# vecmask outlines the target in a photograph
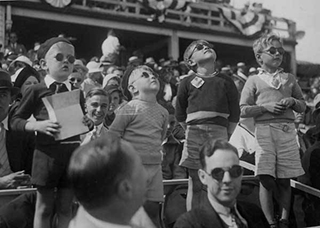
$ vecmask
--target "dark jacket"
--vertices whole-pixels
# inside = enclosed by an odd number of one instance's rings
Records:
[[[207,197],[206,198],[201,206],[190,211],[180,216],[174,226],[174,228],[224,228],[225,226],[222,220],[214,209],[211,205]],[[270,227],[261,209],[256,205],[251,203],[245,202],[237,202],[237,208],[242,217],[246,220],[248,224],[248,228],[268,228]]]

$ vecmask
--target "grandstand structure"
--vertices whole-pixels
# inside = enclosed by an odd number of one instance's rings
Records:
[[[78,57],[88,58],[101,55],[101,44],[106,37],[109,29],[115,29],[122,45],[126,48],[122,58],[127,60],[136,49],[142,52],[145,58],[151,56],[157,59],[170,57],[176,60],[182,60],[183,51],[193,39],[204,39],[213,43],[218,54],[218,58],[225,64],[234,64],[238,61],[245,62],[249,65],[256,65],[252,50],[253,36],[245,36],[223,16],[220,5],[206,2],[186,2],[189,0],[164,0],[160,1],[146,0],[10,0],[1,0],[0,5],[0,42],[5,43],[5,33],[11,29],[18,32],[20,42],[30,49],[35,41],[42,42],[48,38],[62,33],[74,38],[74,43]],[[271,31],[284,37],[284,45],[286,52],[284,64],[285,70],[296,73],[295,45],[297,44],[295,36],[296,30],[295,22],[282,18],[277,18],[264,14],[266,22],[263,26],[263,31]],[[154,3],[162,5],[163,22],[151,17],[160,12],[152,8]],[[180,4],[186,4],[187,10],[176,7]],[[65,6],[53,6],[53,4],[62,4],[69,3]],[[169,6],[165,6],[166,1],[171,1]],[[238,12],[234,9],[231,16]]]

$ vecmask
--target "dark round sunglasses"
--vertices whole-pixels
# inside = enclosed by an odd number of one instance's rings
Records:
[[[218,181],[222,181],[222,180],[224,176],[225,172],[229,172],[230,176],[233,178],[237,178],[241,176],[243,172],[243,168],[239,165],[234,165],[230,167],[222,167],[214,168],[209,175],[209,172],[208,175],[212,177],[214,179]]]
[[[69,80],[72,82],[81,82],[82,80],[83,79],[75,78],[70,78]]]
[[[271,47],[268,49],[264,51],[272,55],[276,55],[274,54],[278,53],[281,55],[282,55],[286,52],[285,51],[282,47],[279,48]]]
[[[206,47],[210,48],[211,50],[213,47],[213,45],[209,43],[199,43],[197,44],[196,44],[194,48],[188,58],[189,59],[190,59],[195,51],[196,50],[200,51],[201,50],[205,48]]]
[[[65,57],[62,53],[59,53],[54,57],[57,61],[62,62],[65,58]],[[67,55],[69,56],[66,56],[67,61],[72,64],[75,62],[75,57],[71,55]]]

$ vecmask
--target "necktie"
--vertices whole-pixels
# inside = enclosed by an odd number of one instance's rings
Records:
[[[98,138],[99,134],[98,136],[98,126],[94,126],[94,129],[92,131],[91,140],[93,140],[97,138]]]
[[[5,130],[2,123],[0,125],[0,177],[2,177],[11,173],[13,171],[11,171],[6,148],[5,131]]]
[[[50,88],[55,94],[58,93],[65,92],[69,91],[65,84],[63,83],[57,82],[53,82],[50,87]]]
[[[232,209],[231,207],[230,213],[232,217],[232,224],[233,226],[231,227],[243,228],[247,228],[247,227],[241,220],[236,212],[235,207],[233,207]],[[233,225],[236,224],[236,226]]]

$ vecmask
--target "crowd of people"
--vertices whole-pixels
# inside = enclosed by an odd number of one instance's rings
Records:
[[[75,58],[75,47],[70,40],[62,36],[51,38],[27,52],[23,45],[18,43],[16,33],[10,33],[10,41],[3,56],[0,74],[0,118],[1,123],[0,188],[5,189],[33,186],[37,188],[36,193],[25,194],[0,208],[0,227],[68,227],[72,228],[91,227],[163,227],[159,214],[161,203],[176,191],[180,190],[176,187],[163,187],[163,179],[188,179],[185,204],[173,221],[165,223],[166,227],[269,227],[273,228],[304,227],[307,219],[290,220],[290,209],[293,203],[301,212],[302,206],[291,202],[292,197],[290,179],[294,178],[319,189],[316,157],[320,122],[318,113],[319,101],[313,113],[316,125],[306,133],[305,141],[310,143],[303,149],[297,138],[297,127],[302,121],[306,106],[301,89],[293,75],[280,69],[284,52],[280,38],[273,34],[264,35],[254,42],[253,51],[260,68],[248,67],[241,61],[234,67],[228,66],[217,68],[217,55],[210,43],[204,40],[193,41],[185,50],[182,63],[172,60],[155,61],[151,56],[144,60],[139,56],[130,56],[127,67],[119,66],[117,62],[121,45],[112,30],[102,46],[103,57],[94,57],[88,61]],[[83,113],[83,124],[89,132],[60,140],[55,139],[62,129],[59,122],[50,118],[42,99],[62,92],[67,97],[69,91],[80,89],[79,104]],[[236,199],[241,194],[243,169],[239,164],[246,152],[254,154],[255,174],[258,178],[259,203],[242,202]],[[303,196],[296,200],[304,201]],[[306,156],[302,156],[307,148]]]

